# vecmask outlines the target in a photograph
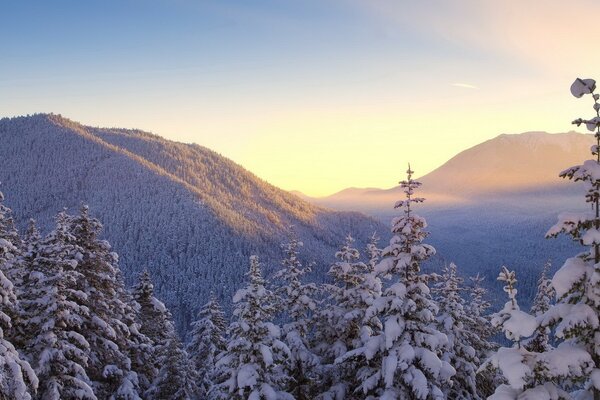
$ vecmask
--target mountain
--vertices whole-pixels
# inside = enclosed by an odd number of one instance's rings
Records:
[[[551,134],[543,132],[528,132],[520,134],[503,134],[461,152],[435,170],[419,179],[423,184],[424,196],[428,198],[429,207],[446,207],[477,203],[485,199],[526,199],[530,197],[550,196],[564,200],[564,196],[570,196],[569,184],[557,177],[559,172],[570,166],[578,163],[588,155],[590,147],[594,142],[593,135],[587,135],[574,132]],[[337,209],[347,209],[360,210],[375,213],[393,203],[400,191],[399,186],[389,189],[347,189],[325,198],[313,199],[314,203]]]
[[[581,185],[559,178],[559,172],[590,157],[590,147],[594,142],[593,136],[573,132],[554,134],[539,132],[530,132],[522,134],[501,135],[461,152],[435,170],[419,179],[423,184],[419,194],[428,200],[415,210],[427,218],[429,235],[427,241],[437,249],[438,255],[445,262],[453,261],[459,266],[459,270],[464,276],[482,274],[493,294],[492,299],[500,304],[505,299],[500,285],[495,283],[500,266],[504,265],[518,272],[520,301],[525,307],[533,296],[538,275],[545,262],[550,259],[555,270],[561,266],[565,259],[578,253],[579,245],[564,237],[550,240],[544,238],[546,232],[556,221],[557,215],[564,211],[581,211],[589,208],[584,199],[584,190]],[[400,195],[400,187],[388,189],[348,189],[326,198],[313,199],[314,203],[341,210],[352,209],[366,212],[387,222],[394,212],[390,206]],[[418,159],[413,162],[418,166]]]
[[[286,237],[292,224],[305,245],[304,259],[318,262],[315,278],[323,279],[328,264],[346,235],[352,232],[361,247],[375,230],[385,236],[388,229],[379,222],[360,213],[334,211],[313,205],[258,178],[233,162],[202,146],[175,142],[142,131],[88,127],[54,114],[38,114],[32,116],[0,119],[0,187],[20,227],[32,216],[46,232],[52,226],[54,216],[65,206],[74,214],[82,203],[89,204],[91,213],[103,222],[105,236],[120,256],[120,264],[126,283],[131,284],[144,268],[149,270],[156,285],[158,296],[171,308],[180,330],[185,330],[196,309],[206,301],[212,290],[227,304],[245,276],[250,254],[258,254],[266,265],[267,272],[276,267],[281,256],[279,245]]]

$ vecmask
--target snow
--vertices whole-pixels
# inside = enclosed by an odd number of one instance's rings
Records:
[[[576,283],[581,281],[587,277],[590,272],[590,268],[582,258],[574,257],[566,260],[562,267],[556,272],[551,282],[556,292],[557,298],[563,297],[572,287]]]
[[[579,98],[586,94],[590,94],[595,90],[596,84],[595,80],[591,79],[585,79],[577,78],[570,87],[570,91],[573,96]]]

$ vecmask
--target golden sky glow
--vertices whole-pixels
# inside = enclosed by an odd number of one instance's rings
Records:
[[[348,187],[392,187],[401,177],[409,160],[419,175],[425,174],[466,148],[501,134],[538,130],[557,132],[570,130],[569,120],[590,114],[589,104],[571,98],[568,87],[576,76],[598,78],[600,31],[588,20],[590,15],[600,15],[600,3],[593,1],[433,1],[429,2],[378,1],[307,1],[285,6],[270,1],[201,3],[183,0],[174,2],[156,1],[142,11],[153,30],[141,25],[137,31],[128,17],[140,12],[135,1],[110,3],[104,19],[85,21],[87,13],[63,16],[70,21],[44,43],[45,31],[36,36],[35,15],[30,17],[32,26],[21,26],[28,36],[8,45],[0,71],[0,116],[54,111],[85,124],[141,128],[171,139],[202,144],[238,162],[258,176],[282,188],[320,197]],[[83,24],[113,25],[114,30],[94,37],[78,28],[78,16]],[[124,7],[131,6],[117,14],[110,7]]]

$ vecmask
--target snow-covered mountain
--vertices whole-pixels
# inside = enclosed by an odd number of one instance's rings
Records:
[[[180,328],[185,327],[195,309],[206,301],[210,291],[214,291],[227,303],[244,278],[250,254],[259,254],[268,266],[274,267],[281,255],[279,246],[292,224],[305,244],[305,259],[318,262],[317,279],[321,278],[346,234],[352,233],[362,245],[375,230],[385,235],[388,229],[375,220],[358,213],[332,211],[309,203],[261,180],[233,162],[202,146],[174,142],[146,132],[118,129],[103,129],[84,126],[57,115],[38,114],[33,116],[0,119],[0,175],[1,189],[21,228],[29,217],[34,217],[45,231],[49,228],[56,213],[66,206],[74,213],[81,203],[89,203],[92,214],[100,218],[105,227],[105,236],[120,255],[120,265],[129,284],[145,267],[149,269],[158,289],[158,295],[172,310]]]
[[[472,204],[491,199],[518,199],[521,204],[532,196],[539,199],[540,194],[561,201],[570,193],[569,184],[558,178],[558,173],[588,156],[590,147],[593,143],[593,136],[573,132],[554,134],[542,132],[529,132],[520,134],[503,134],[461,152],[435,170],[419,179],[423,184],[424,196],[428,198],[428,207],[448,207],[468,203]],[[312,199],[314,203],[342,210],[350,209],[376,213],[385,208],[398,197],[399,187],[389,189],[357,188],[346,189],[328,197]],[[413,160],[417,168],[419,160]]]
[[[590,157],[590,147],[594,141],[593,136],[573,132],[554,134],[538,132],[509,135],[504,134],[461,152],[435,170],[419,179],[423,184],[420,194],[427,198],[426,202],[418,207],[418,213],[426,217],[431,235],[427,240],[436,247],[439,257],[447,261],[455,261],[463,275],[481,274],[486,277],[487,285],[500,296],[502,287],[496,284],[496,277],[502,264],[519,271],[520,297],[525,305],[531,300],[538,275],[545,262],[550,259],[555,269],[561,266],[566,258],[577,252],[577,245],[564,238],[548,240],[544,238],[546,232],[556,221],[557,215],[564,211],[580,211],[588,208],[583,198],[584,190],[580,185],[557,177],[561,171]],[[314,203],[341,210],[359,210],[378,217],[386,223],[394,213],[390,206],[399,197],[400,189],[395,187],[390,189],[348,189],[325,198],[311,199]],[[418,160],[413,160],[413,167],[418,168]]]

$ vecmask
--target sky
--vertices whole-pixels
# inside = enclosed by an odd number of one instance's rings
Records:
[[[0,22],[0,116],[6,117],[44,112],[54,112],[87,125],[143,129],[176,141],[194,142],[220,152],[275,186],[321,197],[349,187],[393,187],[403,176],[409,161],[418,176],[432,171],[460,151],[501,134],[531,131],[565,132],[572,129],[570,120],[589,115],[590,105],[569,95],[569,86],[575,77],[594,78],[600,64],[600,33],[590,16],[600,14],[600,2],[591,0],[555,1],[506,0],[502,1],[302,0],[165,0],[43,1],[25,0],[4,2]]]

